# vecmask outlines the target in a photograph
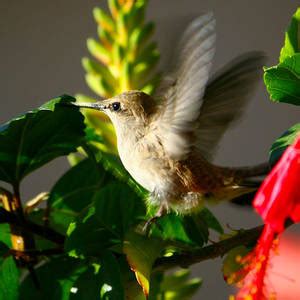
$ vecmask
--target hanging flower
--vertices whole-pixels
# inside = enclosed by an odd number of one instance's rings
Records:
[[[254,200],[253,205],[261,216],[266,224],[269,223],[278,234],[284,230],[284,224],[287,219],[290,218],[295,222],[300,221],[300,191],[299,187],[300,179],[300,136],[290,147],[288,147],[279,161],[264,181],[259,190]]]
[[[277,247],[277,241],[276,236],[284,230],[284,225],[287,219],[291,219],[295,222],[300,221],[300,190],[298,185],[300,177],[300,135],[293,144],[287,148],[279,161],[266,178],[257,193],[254,200],[253,205],[264,221],[265,225],[261,236],[258,241],[257,245],[252,252],[242,259],[243,271],[247,274],[239,284],[241,288],[234,299],[239,300],[267,300],[276,299],[275,292],[267,290],[265,283],[267,271],[270,266],[269,262],[270,256]]]

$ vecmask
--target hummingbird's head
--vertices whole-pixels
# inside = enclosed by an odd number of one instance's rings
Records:
[[[119,127],[120,125],[139,124],[141,125],[146,123],[155,106],[154,99],[148,95],[140,91],[128,91],[114,97],[93,103],[74,103],[74,105],[84,108],[89,108],[98,110],[103,112],[109,116],[115,127]]]

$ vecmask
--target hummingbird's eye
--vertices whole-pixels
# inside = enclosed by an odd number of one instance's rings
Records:
[[[112,107],[111,105],[113,111],[119,111],[121,106],[120,107],[120,102],[116,102],[112,103]]]

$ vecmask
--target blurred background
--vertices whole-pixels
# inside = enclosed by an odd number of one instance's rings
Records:
[[[84,81],[84,72],[81,66],[81,58],[87,55],[86,42],[87,37],[96,37],[96,27],[92,15],[93,6],[106,7],[106,0],[92,0],[78,1],[62,0],[42,1],[38,0],[16,1],[0,0],[0,78],[1,98],[0,123],[4,122],[15,116],[38,106],[57,95],[82,93],[93,96]],[[177,39],[186,26],[193,18],[207,11],[213,11],[217,21],[217,50],[215,59],[214,70],[219,68],[237,55],[252,50],[263,50],[269,57],[268,66],[276,64],[283,44],[284,32],[297,6],[297,1],[267,0],[262,1],[258,0],[200,0],[150,0],[147,18],[155,22],[156,26],[155,38],[158,42],[161,53],[160,70],[166,70]],[[236,127],[227,132],[223,139],[216,159],[217,163],[225,165],[249,165],[265,161],[268,157],[268,151],[273,141],[289,127],[299,121],[299,110],[291,105],[271,103],[268,99],[262,81],[243,119]],[[194,273],[203,277],[204,283],[196,299],[227,299],[230,290],[223,280],[220,270],[222,260],[206,261],[193,267]],[[55,181],[68,167],[68,162],[64,159],[58,159],[24,180],[22,187],[23,198],[29,198],[41,191],[49,190]],[[227,203],[211,208],[224,225],[228,224],[233,228],[256,226],[260,221],[250,209],[243,209]],[[292,300],[290,297],[283,300]]]

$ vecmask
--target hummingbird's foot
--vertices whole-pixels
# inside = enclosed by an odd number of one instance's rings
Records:
[[[155,215],[146,222],[143,228],[143,232],[148,236],[150,232],[151,226],[154,224],[159,227],[159,224],[157,222],[159,219],[160,218],[166,214],[167,214],[168,211],[165,205],[161,205],[159,209]]]

